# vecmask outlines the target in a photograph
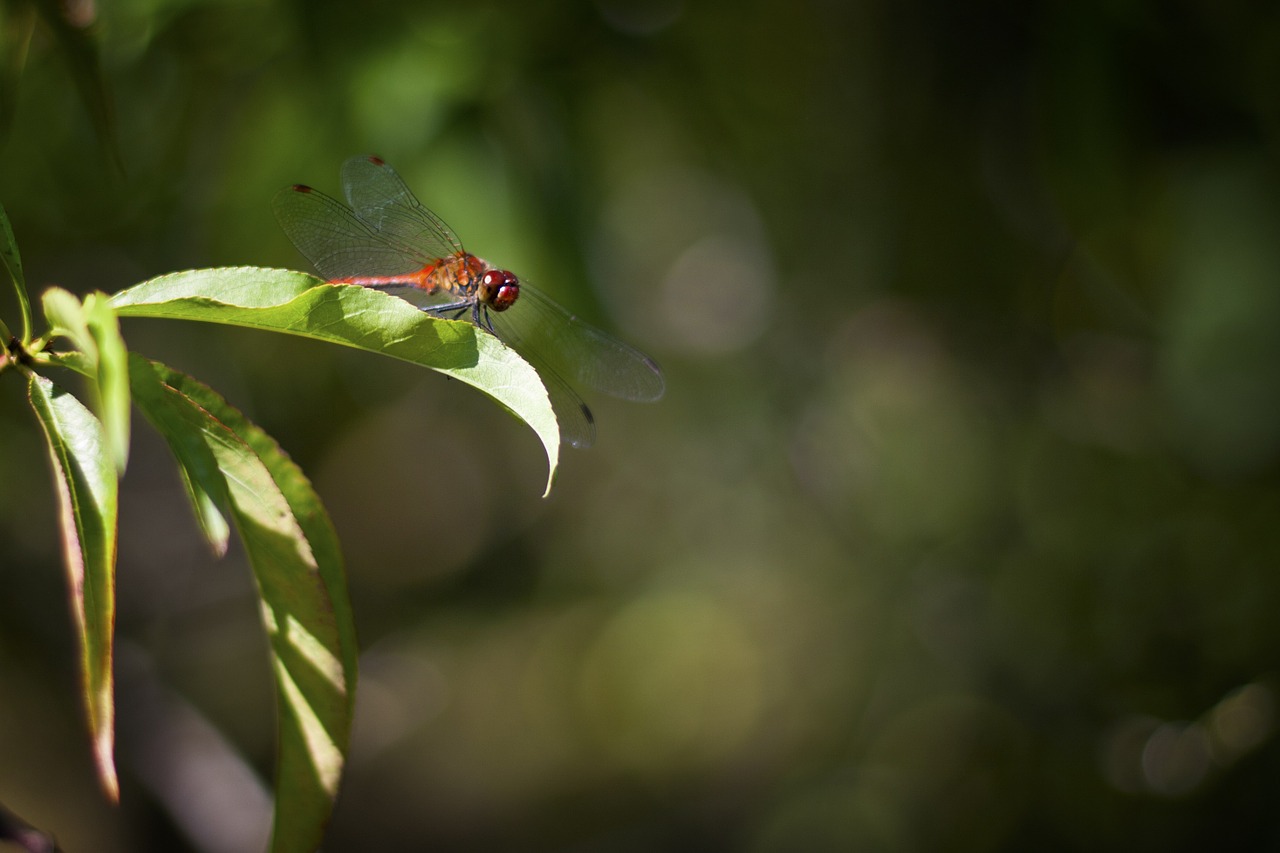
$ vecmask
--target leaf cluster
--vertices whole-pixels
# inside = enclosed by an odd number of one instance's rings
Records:
[[[315,850],[333,805],[347,751],[355,697],[357,645],[338,538],[312,485],[276,442],[208,386],[161,363],[128,350],[120,331],[121,316],[223,323],[292,334],[386,355],[431,368],[481,389],[534,429],[549,454],[548,492],[558,464],[559,429],[545,389],[534,369],[511,349],[469,323],[436,318],[395,297],[356,286],[331,285],[305,273],[255,268],[194,270],[158,277],[113,295],[91,293],[82,299],[56,286],[43,294],[40,305],[48,329],[37,338],[19,252],[6,214],[0,206],[0,256],[14,286],[21,314],[21,334],[13,334],[0,318],[0,372],[24,376],[30,404],[45,437],[54,476],[68,586],[80,654],[81,686],[99,781],[109,799],[119,798],[114,751],[113,651],[119,478],[128,463],[131,411],[135,407],[168,443],[202,533],[216,554],[225,554],[232,528],[238,534],[253,571],[269,643],[278,706],[276,808],[271,850]],[[66,368],[84,377],[86,403],[44,374],[51,368]]]

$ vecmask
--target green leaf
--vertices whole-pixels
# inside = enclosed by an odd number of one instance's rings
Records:
[[[263,618],[269,635],[280,712],[273,851],[311,851],[317,848],[336,795],[348,744],[354,705],[357,646],[338,539],[311,484],[272,439],[206,386],[165,366],[134,355],[129,358],[134,400],[172,446],[186,476],[209,500],[226,508],[235,520],[259,588]]]
[[[51,328],[51,334],[68,338],[76,348],[96,362],[97,356],[96,345],[89,331],[82,303],[75,295],[59,287],[51,287],[42,294],[42,304],[46,318]]]
[[[202,480],[193,478],[190,468],[186,465],[180,465],[180,474],[202,533],[218,558],[226,555],[229,538],[229,526],[218,502],[206,490]]]
[[[50,365],[67,369],[77,372],[88,378],[93,379],[96,373],[96,365],[88,356],[77,350],[71,350],[63,352],[54,352],[46,350],[40,354]]]
[[[124,472],[128,458],[130,426],[130,399],[127,352],[119,327],[118,320],[106,294],[95,292],[85,298],[84,307],[89,333],[95,343],[98,358],[96,380],[99,399],[99,412],[109,438],[118,470]]]
[[[8,217],[2,205],[0,205],[0,257],[15,287],[23,321],[23,330],[22,341],[24,345],[30,342],[32,331],[32,321],[30,303],[27,292],[20,256]],[[0,324],[0,331],[7,340],[10,334],[7,328]],[[0,344],[8,344],[6,340],[0,342]]]
[[[106,433],[98,420],[76,398],[43,377],[32,374],[29,385],[29,399],[44,429],[54,470],[71,603],[80,642],[82,684],[96,767],[102,787],[113,801],[118,799],[118,785],[114,762],[113,635],[115,610],[114,581],[117,533],[117,476],[109,455]]]
[[[246,267],[187,271],[155,278],[114,295],[110,300],[118,315],[193,320],[245,326],[307,337],[387,355],[437,370],[482,390],[530,426],[543,443],[549,461],[548,494],[558,467],[560,431],[544,386],[533,367],[497,339],[468,322],[439,319],[394,296],[357,286],[326,284],[313,276],[291,271]]]
[[[20,255],[7,213],[0,203],[0,259],[2,259],[11,279],[25,292],[25,279],[22,267]]]
[[[42,303],[53,334],[67,337],[86,358],[94,381],[93,401],[106,429],[117,468],[123,473],[127,462],[129,444],[130,406],[126,351],[114,310],[105,294],[94,293],[87,296],[82,304],[72,293],[53,286],[42,295]]]
[[[230,512],[231,500],[227,492],[226,479],[198,421],[194,427],[189,423],[193,415],[169,397],[178,393],[164,388],[154,376],[160,367],[133,353],[129,359],[131,387],[134,404],[166,440],[179,466],[180,475],[202,532],[218,557],[226,554],[230,529],[224,513]],[[195,405],[184,398],[176,397],[181,401]]]

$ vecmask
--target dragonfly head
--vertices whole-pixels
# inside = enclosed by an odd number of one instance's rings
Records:
[[[504,270],[490,269],[485,272],[481,278],[478,295],[479,301],[487,305],[496,311],[505,311],[515,303],[519,296],[520,285],[517,277],[511,272]]]

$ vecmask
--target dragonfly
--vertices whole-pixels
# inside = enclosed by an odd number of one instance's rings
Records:
[[[283,188],[274,199],[275,216],[294,245],[330,283],[358,285],[403,296],[425,312],[446,319],[464,318],[506,343],[535,367],[547,388],[564,440],[573,447],[586,448],[595,443],[595,418],[574,387],[584,387],[629,401],[657,401],[665,392],[665,381],[658,365],[642,352],[581,320],[506,269],[502,269],[464,250],[453,229],[418,200],[392,167],[374,155],[349,158],[340,169],[346,205],[304,184]]]

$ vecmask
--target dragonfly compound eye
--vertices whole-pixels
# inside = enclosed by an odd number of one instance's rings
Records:
[[[481,300],[487,304],[495,311],[503,311],[511,307],[519,297],[519,282],[517,277],[511,272],[504,270],[489,270],[484,273],[481,281],[480,294]]]

